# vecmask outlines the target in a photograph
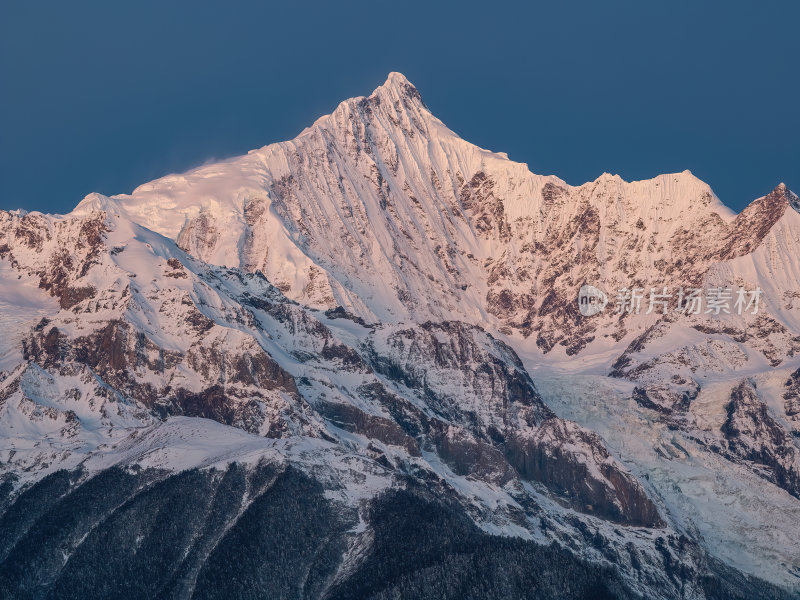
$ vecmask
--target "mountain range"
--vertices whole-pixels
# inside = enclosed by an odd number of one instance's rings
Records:
[[[370,96],[346,100],[293,139],[151,182],[123,196],[89,195],[68,215],[0,211],[0,596],[20,598],[791,598],[800,593],[800,317],[800,200],[783,183],[736,215],[689,171],[631,183],[609,173],[577,187],[464,141],[437,119],[405,76],[393,72]],[[606,296],[604,310],[585,316],[577,299],[586,285]],[[692,289],[707,303],[692,311],[679,301]],[[725,309],[713,310],[713,290],[731,294]],[[736,310],[739,289],[759,302]],[[656,311],[650,298],[670,298]],[[642,311],[630,305],[638,289]]]

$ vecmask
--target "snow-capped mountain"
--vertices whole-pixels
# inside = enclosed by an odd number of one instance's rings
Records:
[[[459,317],[531,338],[545,351],[561,345],[572,355],[584,346],[595,325],[577,324],[583,336],[567,337],[560,330],[575,323],[574,315],[560,313],[561,304],[572,306],[583,281],[599,281],[610,291],[622,286],[697,282],[714,264],[750,254],[779,222],[790,232],[797,216],[784,210],[794,196],[782,186],[737,217],[717,199],[709,187],[688,172],[629,183],[608,174],[574,189],[556,177],[541,177],[503,155],[486,151],[461,139],[430,113],[417,90],[400,74],[394,73],[371,96],[347,100],[291,141],[269,145],[245,156],[148,183],[128,195],[107,198],[93,193],[78,206],[78,212],[100,208],[123,213],[137,222],[176,241],[183,249],[211,264],[261,271],[293,300],[315,307],[343,306],[361,317],[392,321]],[[625,328],[614,328],[615,337],[625,336]]]
[[[607,174],[576,188],[464,141],[431,114],[415,87],[395,72],[370,96],[347,100],[292,140],[141,186],[128,196],[89,195],[70,215],[0,212],[0,322],[5,332],[0,348],[0,508],[0,590],[17,597],[74,596],[100,584],[106,596],[218,597],[221,573],[237,569],[242,589],[288,597],[460,597],[448,578],[491,572],[511,588],[491,587],[479,597],[515,597],[538,585],[544,597],[785,598],[800,590],[800,349],[800,201],[783,184],[736,215],[689,171],[631,183]],[[615,311],[617,289],[761,289],[760,308],[755,312]],[[595,316],[582,316],[576,299],[586,283],[606,291],[610,303]],[[417,527],[425,515],[438,514],[447,527]],[[436,551],[397,552],[426,538]],[[173,531],[175,548],[166,551],[162,528]],[[553,577],[573,580],[560,589],[543,583]],[[247,531],[262,531],[264,539],[247,541]],[[489,556],[505,556],[501,568]]]

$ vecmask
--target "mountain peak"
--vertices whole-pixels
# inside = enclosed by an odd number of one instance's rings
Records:
[[[417,100],[421,102],[421,95],[415,86],[400,72],[390,72],[384,84],[375,89],[370,98],[380,97],[403,98],[409,98]]]
[[[70,213],[73,216],[85,216],[96,211],[104,211],[110,214],[119,214],[120,210],[119,205],[112,199],[100,193],[93,192],[87,195]]]
[[[770,192],[770,195],[782,196],[785,195],[788,190],[788,189],[785,183],[781,182]]]
[[[750,253],[759,245],[774,226],[783,221],[789,207],[800,213],[800,201],[797,196],[790,191],[783,182],[781,183],[768,194],[753,201],[737,216],[734,223],[733,240],[727,253],[728,257],[739,256]]]
[[[390,72],[387,77],[386,82],[382,85],[387,86],[403,86],[412,85],[406,77],[402,73],[398,72]]]
[[[786,205],[787,203],[797,210],[798,210],[798,196],[792,192],[785,183],[781,182],[764,198],[772,204]]]
[[[774,188],[771,194],[777,196],[784,197],[790,202],[797,202],[798,197],[783,181]]]

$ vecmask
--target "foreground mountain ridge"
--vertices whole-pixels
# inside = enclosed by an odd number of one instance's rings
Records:
[[[396,72],[370,96],[345,101],[293,140],[142,186],[128,196],[90,195],[68,216],[0,212],[4,342],[0,354],[4,548],[0,548],[0,590],[21,597],[40,597],[78,588],[109,545],[121,548],[112,563],[147,569],[145,558],[122,547],[161,549],[151,520],[127,516],[152,512],[161,493],[181,495],[202,517],[160,515],[161,525],[183,530],[182,557],[163,558],[169,569],[154,573],[148,593],[190,598],[219,595],[217,543],[236,555],[245,544],[241,526],[272,532],[249,545],[241,576],[250,589],[301,597],[386,597],[412,589],[418,597],[460,597],[458,586],[436,591],[424,572],[439,569],[463,579],[463,559],[490,574],[498,568],[478,548],[506,553],[504,581],[527,581],[522,589],[497,591],[497,598],[532,593],[559,598],[547,577],[573,577],[576,586],[559,597],[790,597],[800,572],[800,456],[798,446],[798,323],[800,218],[797,197],[782,184],[736,216],[689,172],[629,183],[608,174],[576,188],[461,140],[429,112],[418,91]],[[585,283],[601,284],[612,297],[616,287],[736,285],[765,290],[762,310],[756,315],[612,314],[584,317],[577,312],[577,291]],[[438,509],[460,537],[429,527],[436,551],[419,563],[391,561],[400,524]],[[308,501],[285,518],[329,521],[309,548],[273,523],[274,507],[299,491]],[[253,576],[274,559],[265,548],[275,534],[297,553],[288,578]],[[114,578],[98,584],[110,595],[136,597],[131,583]],[[226,500],[214,506],[184,492],[197,485]],[[78,503],[111,486],[119,489],[104,501]],[[539,571],[545,547],[554,569]]]

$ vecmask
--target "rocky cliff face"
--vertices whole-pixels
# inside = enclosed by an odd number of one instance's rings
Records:
[[[732,391],[730,401],[726,408],[727,417],[721,429],[725,442],[721,451],[729,453],[734,457],[753,463],[758,473],[796,497],[800,497],[800,456],[790,434],[770,415],[766,405],[760,398],[756,390],[750,382],[744,380]]]

